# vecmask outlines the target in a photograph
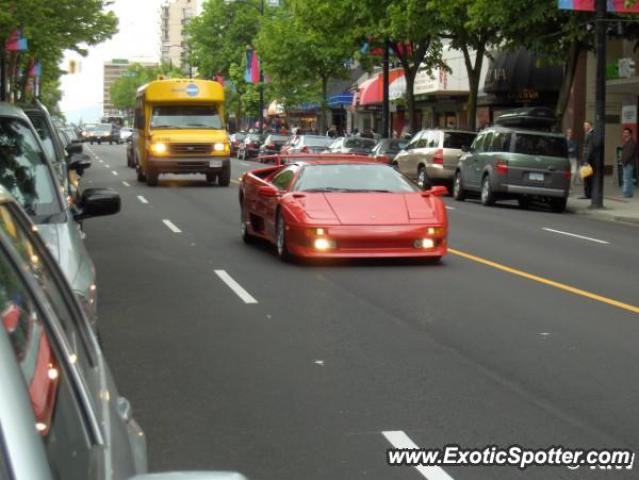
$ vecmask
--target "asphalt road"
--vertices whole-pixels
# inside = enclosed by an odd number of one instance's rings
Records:
[[[461,204],[448,199],[452,253],[439,265],[391,261],[291,265],[281,263],[268,245],[246,246],[240,239],[237,184],[226,188],[206,186],[203,177],[162,177],[157,189],[136,183],[134,171],[126,167],[124,146],[93,146],[94,166],[84,175],[83,186],[111,186],[122,195],[123,209],[118,216],[86,221],[87,242],[98,271],[100,331],[120,391],[132,401],[135,416],[148,435],[151,470],[200,469],[229,469],[243,472],[250,480],[461,479],[525,479],[639,478],[638,466],[632,471],[537,467],[522,471],[512,467],[458,467],[427,471],[386,465],[386,450],[402,439],[423,448],[503,446],[635,449],[639,446],[639,389],[638,228],[533,208],[527,212],[508,205],[489,209],[472,200]],[[234,178],[257,164],[233,160]],[[228,286],[230,277],[242,290]]]

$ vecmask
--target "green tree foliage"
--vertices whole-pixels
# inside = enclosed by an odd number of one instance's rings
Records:
[[[326,127],[327,95],[328,83],[331,78],[343,78],[349,73],[346,65],[353,52],[354,39],[351,30],[325,31],[326,22],[308,21],[307,16],[312,14],[313,10],[323,3],[312,0],[293,0],[289,8],[283,7],[280,12],[265,19],[256,41],[257,50],[261,55],[264,70],[272,79],[270,87],[273,93],[286,105],[298,105],[305,102],[319,102],[321,106],[321,115],[319,121],[319,127],[322,132]],[[304,15],[294,14],[303,11]]]
[[[131,65],[123,75],[112,84],[110,92],[113,105],[118,109],[129,113],[134,110],[137,90],[142,86],[156,79],[161,75],[167,78],[180,78],[184,76],[183,72],[179,69],[166,64],[154,67],[140,65],[136,63]]]
[[[80,45],[95,45],[111,37],[117,30],[117,19],[114,13],[103,9],[111,2],[103,0],[0,0],[0,44],[4,45],[8,37],[15,28],[20,28],[24,37],[28,38],[29,46],[28,52],[6,54],[3,48],[0,54],[4,56],[7,66],[8,82],[14,98],[26,98],[31,93],[27,91],[27,79],[20,74],[33,60],[41,61],[43,68],[43,76],[41,80],[44,96],[52,102],[59,96],[50,89],[55,89],[57,80],[62,72],[57,68],[65,49],[74,50],[82,54],[87,53]]]

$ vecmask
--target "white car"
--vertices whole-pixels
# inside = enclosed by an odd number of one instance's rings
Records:
[[[120,129],[119,138],[119,143],[124,143],[128,141],[132,136],[133,132],[133,128],[123,127]]]

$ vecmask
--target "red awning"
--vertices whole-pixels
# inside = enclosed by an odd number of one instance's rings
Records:
[[[358,104],[363,106],[365,105],[380,104],[383,100],[383,74],[380,73],[371,79],[365,81],[359,86]],[[404,72],[403,69],[396,69],[389,72],[389,82],[391,83],[397,79],[404,76]]]

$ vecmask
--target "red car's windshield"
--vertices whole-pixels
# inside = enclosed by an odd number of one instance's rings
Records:
[[[386,165],[364,164],[316,164],[304,166],[299,175],[293,189],[297,191],[312,192],[376,192],[399,193],[416,192],[420,190],[394,169]]]

